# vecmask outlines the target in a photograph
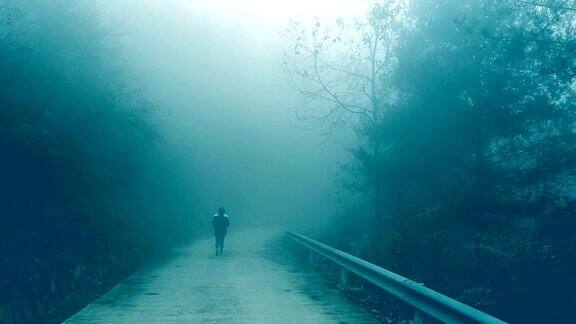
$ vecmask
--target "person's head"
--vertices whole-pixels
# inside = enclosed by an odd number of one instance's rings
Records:
[[[220,215],[224,215],[225,213],[225,209],[222,207],[221,206],[218,210],[218,214]]]

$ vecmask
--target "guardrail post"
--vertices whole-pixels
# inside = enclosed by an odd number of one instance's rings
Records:
[[[423,324],[424,322],[424,320],[420,311],[416,311],[413,318],[411,322],[413,324]]]
[[[311,250],[309,251],[308,260],[311,265],[314,265],[315,263],[315,256],[313,251]]]
[[[341,288],[348,288],[348,283],[349,271],[343,268],[341,268],[340,273],[340,281],[339,283]]]

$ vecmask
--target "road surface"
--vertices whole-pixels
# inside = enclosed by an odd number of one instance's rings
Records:
[[[168,255],[155,261],[123,282],[70,318],[64,323],[257,323],[377,323],[376,319],[360,307],[352,302],[328,280],[305,265],[299,265],[285,256],[285,251],[274,242],[282,233],[276,230],[257,230],[230,234],[227,238],[224,256],[213,256],[213,241],[209,239],[199,240],[187,247],[174,250]]]

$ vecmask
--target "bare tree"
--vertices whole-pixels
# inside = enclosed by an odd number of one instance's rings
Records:
[[[283,34],[284,42],[283,64],[284,70],[291,84],[300,94],[306,103],[306,111],[299,115],[305,120],[328,120],[334,125],[358,121],[369,125],[378,123],[382,116],[381,112],[385,107],[383,77],[394,64],[394,48],[398,41],[397,29],[400,24],[403,7],[402,2],[386,2],[386,4],[374,6],[365,21],[357,20],[349,25],[340,18],[334,27],[324,27],[317,17],[311,27],[293,20]]]
[[[357,19],[352,23],[346,23],[340,18],[333,27],[324,27],[317,17],[311,26],[292,20],[283,34],[284,41],[283,66],[289,81],[305,101],[305,111],[299,111],[301,119],[318,121],[332,127],[340,127],[345,125],[358,126],[374,130],[380,123],[387,108],[394,101],[392,88],[385,85],[396,62],[395,53],[399,40],[399,28],[406,24],[404,13],[406,5],[404,1],[385,1],[374,6],[363,21]],[[377,229],[381,228],[381,221],[383,217],[382,190],[377,180],[371,184],[373,193],[374,215]],[[369,151],[375,159],[380,156],[381,142],[375,138]]]

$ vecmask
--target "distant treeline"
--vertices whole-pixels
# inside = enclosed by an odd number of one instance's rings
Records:
[[[121,49],[114,46],[118,31],[103,25],[98,18],[98,12],[91,1],[42,0],[0,1],[0,323],[48,323],[60,319],[64,308],[77,306],[82,296],[90,295],[128,274],[161,250],[183,239],[190,226],[189,214],[182,210],[189,202],[185,195],[184,185],[177,180],[182,168],[171,158],[169,149],[158,134],[156,109],[142,94],[139,82],[121,66]]]
[[[515,323],[561,323],[571,317],[576,304],[576,196],[574,179],[576,168],[576,1],[421,0],[408,2],[388,1],[374,7],[367,20],[348,25],[340,20],[335,27],[324,28],[324,22],[316,21],[309,27],[295,20],[287,29],[284,62],[289,79],[307,103],[303,115],[332,127],[350,127],[356,131],[357,143],[341,175],[342,182],[357,198],[342,197],[344,212],[340,218],[338,230],[330,234],[336,244],[376,263],[489,313]]]

